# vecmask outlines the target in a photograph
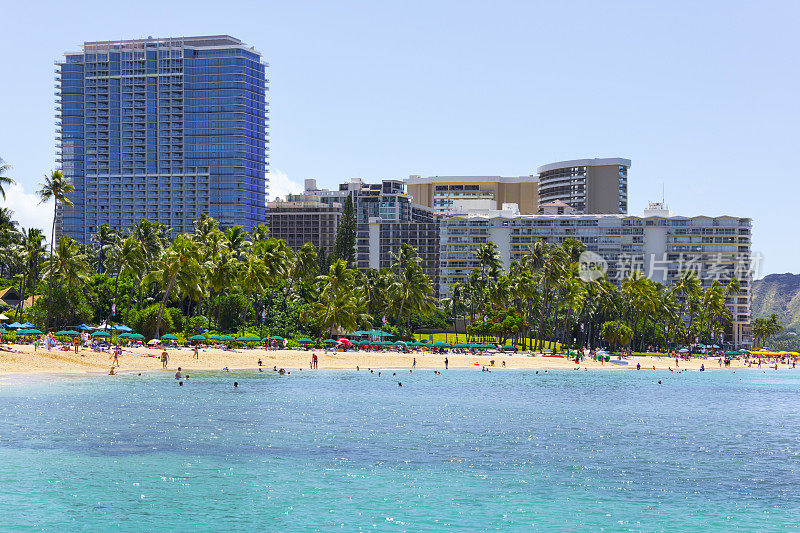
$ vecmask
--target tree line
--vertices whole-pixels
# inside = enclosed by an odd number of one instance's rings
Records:
[[[685,271],[671,288],[635,271],[616,286],[605,275],[587,281],[579,273],[579,258],[585,247],[579,240],[567,239],[559,245],[538,240],[520,260],[503,269],[495,243],[487,242],[474,252],[479,266],[445,298],[437,301],[430,278],[422,271],[420,255],[406,243],[392,256],[392,268],[362,272],[353,268],[355,257],[355,218],[349,197],[333,250],[318,250],[309,242],[294,252],[263,225],[248,233],[240,226],[221,228],[213,218],[204,215],[194,222],[194,230],[171,238],[168,226],[143,219],[134,227],[117,231],[103,224],[86,245],[64,235],[55,241],[55,219],[47,252],[41,230],[19,228],[9,210],[0,211],[0,276],[15,286],[23,297],[41,295],[30,309],[17,308],[15,316],[26,317],[51,331],[86,321],[129,324],[153,336],[176,330],[267,331],[273,334],[328,336],[335,332],[384,327],[407,339],[415,328],[456,329],[463,323],[472,339],[514,340],[524,348],[543,349],[546,342],[583,346],[630,346],[635,350],[701,342],[712,344],[732,328],[732,316],[725,302],[740,292],[738,280],[705,284],[691,271]],[[53,209],[69,209],[72,186],[59,170],[45,177],[38,194],[42,202],[53,202]],[[0,171],[0,195],[11,181]]]

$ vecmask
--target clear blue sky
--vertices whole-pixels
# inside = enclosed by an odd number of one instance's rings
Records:
[[[639,214],[649,200],[660,199],[663,182],[668,205],[679,214],[729,214],[754,218],[754,250],[764,254],[764,272],[799,272],[800,250],[793,222],[800,193],[797,167],[800,72],[798,63],[800,2],[515,2],[421,1],[307,2],[163,1],[153,2],[14,2],[4,6],[0,48],[0,155],[14,166],[13,176],[24,186],[8,200],[26,224],[46,223],[47,213],[34,206],[31,195],[44,172],[54,167],[53,61],[89,40],[229,33],[256,47],[270,64],[271,163],[277,194],[311,176],[330,187],[352,176],[374,180],[420,174],[531,174],[539,164],[571,158],[622,156],[634,161],[629,175],[630,211]]]

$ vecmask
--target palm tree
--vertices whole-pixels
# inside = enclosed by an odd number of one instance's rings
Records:
[[[167,249],[156,262],[152,271],[146,276],[145,281],[158,281],[164,291],[157,318],[155,332],[155,338],[160,338],[160,328],[165,307],[170,297],[177,292],[190,293],[199,293],[203,291],[200,285],[203,273],[199,260],[199,252],[197,243],[180,233],[173,242],[172,246]]]
[[[393,262],[393,268],[397,269],[397,274],[390,287],[389,292],[393,305],[397,307],[396,323],[400,325],[404,310],[409,320],[413,312],[426,314],[433,308],[430,295],[433,292],[430,279],[424,272],[420,266],[421,260],[412,246],[402,242],[400,251],[396,254],[392,253]]]
[[[114,245],[117,232],[109,227],[108,223],[102,223],[98,230],[91,238],[96,244],[97,248],[97,273],[101,274],[106,271],[105,258],[109,251]]]
[[[11,166],[5,163],[1,157],[0,160],[0,195],[5,201],[6,195],[5,187],[12,185],[16,183],[13,179],[7,176],[7,174],[10,170]]]
[[[135,282],[140,283],[145,273],[144,256],[144,252],[141,242],[131,234],[122,241],[118,254],[119,262],[119,270],[118,274]],[[131,283],[130,289],[128,292],[127,304],[125,316],[125,324],[128,323],[132,294],[135,284]]]
[[[47,250],[43,245],[44,236],[39,228],[31,228],[23,232],[23,241],[21,249],[23,260],[22,273],[23,277],[20,293],[20,302],[17,307],[16,316],[21,312],[25,298],[26,291],[30,289],[31,293],[35,294],[37,284],[40,279],[41,258]]]
[[[262,294],[270,281],[268,269],[260,258],[253,254],[248,256],[246,261],[241,265],[239,278],[238,282],[245,295],[245,310],[242,322],[242,332],[244,333],[249,309],[251,304],[250,299],[253,294]]]
[[[242,225],[236,225],[226,229],[225,234],[227,238],[230,251],[237,259],[242,260],[246,252],[249,248],[251,244],[248,233],[244,231]]]
[[[164,237],[166,230],[166,226],[157,222],[151,222],[143,217],[134,229],[132,235],[139,241],[142,251],[143,268],[149,271],[151,266],[158,260],[164,249]],[[138,309],[141,310],[142,306],[144,277],[139,280]]]
[[[58,245],[48,261],[43,264],[43,269],[53,275],[68,288],[77,287],[89,281],[87,258],[85,254],[81,252],[80,245],[75,240],[68,236],[63,236],[58,240]]]
[[[57,169],[52,171],[50,176],[45,175],[45,180],[40,189],[37,193],[40,199],[40,204],[47,202],[52,199],[54,203],[53,219],[52,226],[50,244],[50,255],[52,259],[54,249],[56,220],[57,216],[57,210],[59,203],[66,206],[73,206],[72,202],[67,196],[74,191],[74,186],[65,178],[60,170]],[[51,268],[49,273],[48,290],[48,308],[45,329],[49,330],[52,302],[52,279],[53,273]]]
[[[342,259],[336,259],[330,266],[327,274],[319,276],[317,278],[320,289],[320,301],[326,302],[322,323],[331,323],[331,332],[332,334],[333,323],[329,321],[331,309],[335,302],[344,306],[345,301],[344,297],[352,288],[354,277],[354,271],[347,268],[347,262]]]
[[[225,246],[207,263],[206,271],[208,284],[210,288],[217,296],[216,330],[220,330],[221,326],[220,321],[222,294],[224,290],[232,288],[236,280],[236,275],[239,262],[230,256]],[[209,305],[210,314],[212,312]],[[211,322],[209,315],[209,325]]]
[[[680,306],[678,313],[679,320],[684,320],[684,313],[687,308],[689,312],[689,319],[687,329],[690,334],[693,320],[693,304],[700,292],[700,282],[693,270],[687,270],[682,271],[672,288],[672,292],[679,298]]]

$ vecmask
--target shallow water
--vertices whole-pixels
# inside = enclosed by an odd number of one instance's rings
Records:
[[[212,530],[229,528],[269,530],[470,530],[502,529],[728,531],[733,529],[786,530],[800,524],[800,411],[800,371],[721,371],[700,373],[636,372],[449,371],[440,376],[430,371],[370,373],[362,372],[293,372],[289,377],[247,372],[194,374],[182,388],[168,376],[3,380],[0,384],[0,528],[5,529],[39,528]]]

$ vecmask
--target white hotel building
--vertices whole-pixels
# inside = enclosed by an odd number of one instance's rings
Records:
[[[752,282],[751,257],[751,219],[731,216],[676,216],[661,204],[652,203],[642,216],[622,214],[577,214],[563,203],[555,202],[544,206],[544,215],[522,215],[513,203],[504,205],[501,211],[488,206],[464,203],[455,207],[456,213],[442,218],[440,224],[440,297],[451,296],[453,284],[466,281],[471,270],[481,268],[473,252],[489,240],[497,245],[503,265],[507,269],[512,261],[518,261],[538,239],[558,244],[569,238],[581,240],[588,251],[598,253],[607,263],[607,275],[612,282],[618,283],[637,268],[654,281],[671,285],[683,269],[693,269],[706,287],[716,279],[724,282],[734,276],[741,282],[742,292],[726,301],[733,315],[733,335],[731,339],[737,346],[748,346],[750,342],[750,294]]]

